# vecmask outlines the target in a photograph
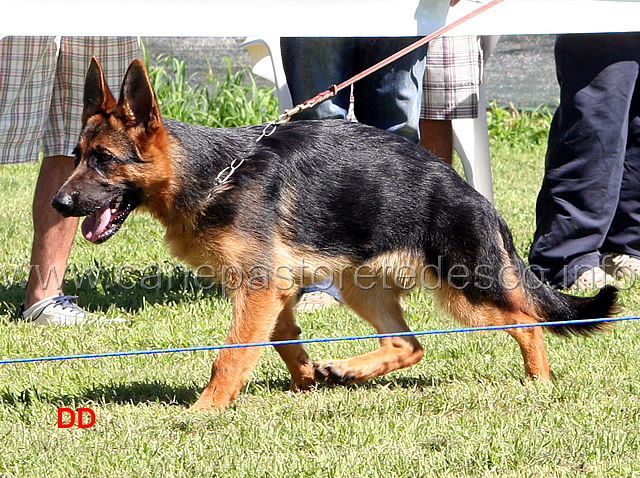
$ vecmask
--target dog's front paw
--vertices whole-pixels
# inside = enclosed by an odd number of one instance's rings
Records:
[[[201,400],[199,399],[189,407],[188,411],[192,412],[215,411],[219,411],[221,407],[217,407],[214,403],[210,401]]]
[[[232,397],[221,393],[215,393],[215,388],[213,392],[209,388],[205,388],[198,399],[187,409],[192,412],[213,411],[220,411],[227,407],[232,402]]]
[[[355,377],[353,374],[346,371],[341,368],[339,363],[335,362],[314,362],[314,375],[315,381],[332,385],[347,385],[351,384],[355,381]]]
[[[295,380],[292,379],[289,390],[292,392],[304,392],[308,391],[312,389],[316,382],[315,378],[307,377],[302,377],[302,378]]]

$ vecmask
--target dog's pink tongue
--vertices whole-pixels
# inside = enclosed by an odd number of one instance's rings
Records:
[[[112,215],[110,207],[107,206],[98,210],[86,217],[82,224],[82,232],[85,238],[94,243],[107,228],[110,222]]]

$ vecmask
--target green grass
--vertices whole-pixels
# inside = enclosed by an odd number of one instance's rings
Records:
[[[273,349],[266,350],[252,378],[237,401],[225,413],[190,413],[186,411],[208,379],[213,353],[201,352],[9,365],[0,365],[0,477],[192,477],[196,476],[243,477],[468,477],[640,476],[640,418],[640,373],[635,362],[640,355],[640,322],[626,322],[599,336],[566,340],[548,335],[546,342],[555,379],[553,385],[524,382],[522,360],[516,343],[505,333],[469,333],[422,337],[426,357],[414,367],[352,387],[320,387],[307,394],[288,393],[286,369]],[[171,258],[162,242],[163,230],[147,216],[133,215],[116,237],[99,247],[77,236],[65,285],[67,292],[79,294],[81,304],[98,313],[130,319],[125,326],[34,327],[11,320],[16,306],[22,299],[31,239],[30,204],[39,165],[15,165],[1,167],[0,249],[0,355],[5,358],[215,344],[222,343],[230,323],[230,305],[217,289],[203,290],[196,279]],[[496,204],[512,229],[520,253],[526,255],[533,234],[535,197],[541,180],[548,113],[492,109],[490,119]],[[304,338],[366,333],[372,331],[346,309],[336,308],[298,315]],[[414,330],[456,326],[436,309],[428,293],[415,293],[408,298],[408,321]],[[57,407],[92,407],[98,416],[94,428],[65,430],[56,428]],[[314,359],[355,355],[376,346],[370,341],[311,344],[307,348]],[[632,290],[622,293],[623,315],[638,311],[640,292]],[[196,106],[187,99],[187,113]]]
[[[163,114],[168,117],[195,124],[201,124],[214,127],[232,127],[250,124],[257,124],[274,119],[278,112],[278,103],[270,88],[257,85],[249,70],[245,67],[233,73],[230,60],[226,59],[226,75],[216,77],[210,65],[203,78],[197,77],[187,77],[186,61],[173,57],[160,55],[155,61],[150,71],[151,82],[157,95]],[[149,60],[147,56],[146,61],[148,66]]]

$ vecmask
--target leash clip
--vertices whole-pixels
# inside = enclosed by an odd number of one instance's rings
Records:
[[[256,140],[256,142],[259,142],[265,137],[271,136],[276,130],[277,128],[280,124],[285,124],[280,122],[280,119],[273,121],[266,124],[261,134]]]
[[[245,158],[240,158],[232,160],[231,164],[220,171],[216,177],[215,181],[218,186],[224,185],[241,165],[245,162]]]

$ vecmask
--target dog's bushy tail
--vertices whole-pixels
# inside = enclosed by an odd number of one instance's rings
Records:
[[[506,256],[510,258],[518,273],[522,295],[518,295],[520,302],[517,306],[522,312],[540,322],[557,322],[607,318],[614,316],[618,312],[617,301],[618,289],[608,284],[600,290],[593,296],[578,296],[569,294],[553,288],[541,281],[518,255],[515,249],[511,235],[504,221],[500,221],[500,231],[505,248]],[[576,335],[587,335],[600,331],[608,329],[611,323],[604,320],[600,322],[591,322],[579,324],[566,324],[544,327],[551,332],[561,336]]]
[[[571,295],[552,288],[540,281],[528,267],[520,260],[522,268],[522,282],[528,301],[526,313],[542,322],[569,321],[613,317],[617,311],[617,297],[618,291],[616,287],[607,284],[595,296],[585,297]],[[607,329],[611,323],[604,321],[579,324],[571,324],[545,327],[554,333],[565,336],[573,334],[584,335]]]

